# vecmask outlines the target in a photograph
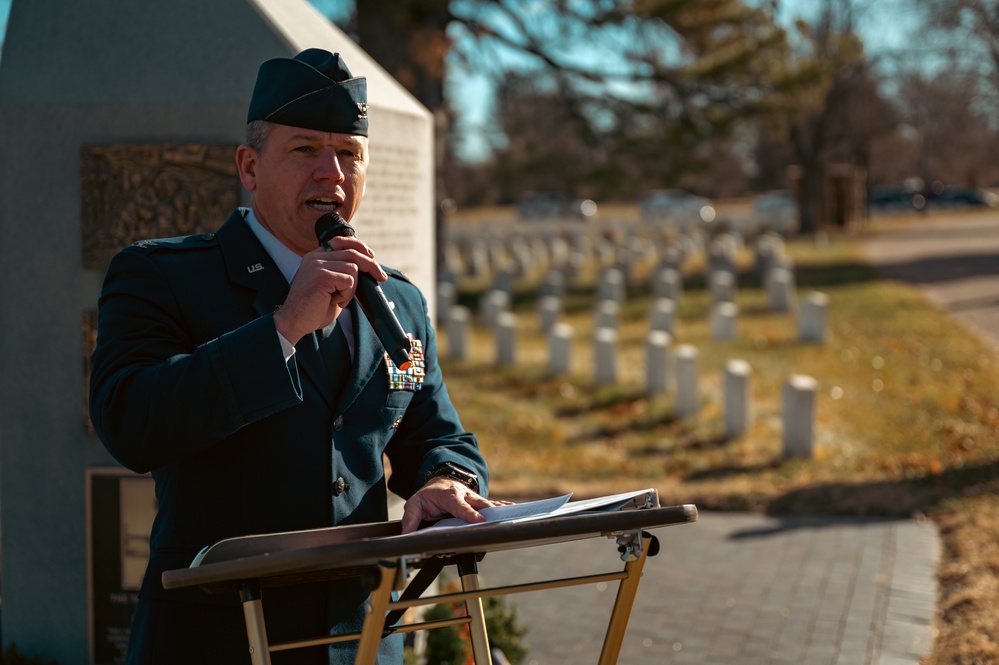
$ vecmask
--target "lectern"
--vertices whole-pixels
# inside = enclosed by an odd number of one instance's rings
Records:
[[[359,639],[355,665],[373,665],[380,639],[391,634],[467,623],[475,665],[492,665],[481,598],[593,583],[620,582],[599,659],[600,665],[616,664],[646,559],[658,551],[658,542],[649,529],[697,521],[697,508],[691,504],[660,508],[655,490],[647,490],[609,512],[597,509],[575,514],[535,516],[529,519],[401,534],[399,521],[235,538],[218,542],[201,554],[189,568],[163,572],[162,581],[165,588],[199,587],[209,593],[239,591],[243,605],[252,665],[269,665],[271,652]],[[361,632],[269,644],[260,596],[267,587],[344,578],[362,577],[370,590],[366,616]],[[482,588],[478,578],[478,566],[489,552],[539,546],[596,537],[611,537],[608,560],[616,565],[606,573],[564,578],[555,577],[522,584]],[[466,616],[394,626],[406,608],[447,602],[465,602]],[[425,597],[421,594],[443,566],[457,565],[462,591]]]

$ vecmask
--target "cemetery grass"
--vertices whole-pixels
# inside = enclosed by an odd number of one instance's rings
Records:
[[[771,313],[748,255],[740,256],[738,341],[712,342],[707,325],[711,295],[704,290],[703,266],[688,261],[673,344],[693,344],[699,352],[700,413],[686,422],[673,415],[673,394],[646,396],[644,346],[652,297],[646,287],[632,286],[621,312],[618,380],[614,386],[595,386],[592,373],[593,283],[584,280],[567,294],[563,319],[575,329],[572,373],[558,378],[546,377],[547,347],[538,327],[531,280],[521,283],[512,308],[518,316],[517,365],[496,368],[493,336],[480,326],[473,330],[468,361],[443,362],[447,383],[466,427],[477,433],[492,470],[491,495],[520,500],[573,492],[577,498],[655,486],[664,505],[694,503],[702,510],[753,511],[775,515],[812,514],[929,518],[939,526],[944,550],[939,572],[940,594],[935,647],[926,664],[999,661],[999,501],[999,357],[988,343],[924,301],[913,287],[885,279],[860,260],[855,238],[843,236],[820,246],[805,240],[788,242],[788,253],[795,261],[799,299],[814,289],[830,296],[826,344],[799,343],[795,313]],[[784,381],[799,373],[817,379],[814,460],[783,460],[781,396]],[[735,358],[750,363],[751,429],[732,440],[725,436],[722,380],[725,363]],[[474,310],[477,294],[472,286],[461,297]],[[442,351],[447,349],[446,333],[440,332]]]

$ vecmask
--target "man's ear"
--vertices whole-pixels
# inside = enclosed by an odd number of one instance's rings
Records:
[[[255,190],[256,186],[256,175],[255,171],[257,159],[256,149],[244,144],[237,147],[236,158],[236,163],[242,185],[246,190],[251,192]]]

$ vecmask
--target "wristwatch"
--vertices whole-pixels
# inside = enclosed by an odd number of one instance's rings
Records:
[[[473,473],[451,462],[445,462],[433,468],[427,476],[426,481],[427,482],[436,477],[443,477],[450,478],[459,482],[470,488],[474,492],[478,493],[479,489],[478,477]]]

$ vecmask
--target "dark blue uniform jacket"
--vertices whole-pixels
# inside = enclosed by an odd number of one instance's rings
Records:
[[[331,402],[332,389],[314,334],[301,339],[290,362],[285,362],[273,321],[273,311],[286,297],[289,285],[237,210],[217,233],[135,243],[116,255],[110,264],[100,302],[97,348],[93,355],[90,407],[96,430],[113,456],[133,471],[153,473],[159,510],[151,534],[151,557],[139,598],[200,604],[226,604],[240,614],[236,594],[212,596],[197,589],[164,591],[160,581],[162,571],[187,566],[202,547],[227,537],[387,520],[385,454],[391,465],[389,488],[406,499],[422,485],[432,467],[449,460],[478,473],[483,494],[489,477],[474,436],[463,429],[440,375],[435,338],[420,291],[401,274],[391,270],[383,289],[404,329],[423,345],[425,365],[421,384],[390,382],[384,352],[369,323],[358,310],[354,317],[355,352],[349,380],[337,405]],[[344,630],[360,627],[360,588],[330,586],[314,585],[265,592],[265,614],[273,632],[282,633],[281,622],[287,617],[292,637],[304,637],[312,614],[320,614],[313,629],[334,621]],[[269,612],[268,599],[286,604]],[[245,635],[236,652],[245,655]]]

